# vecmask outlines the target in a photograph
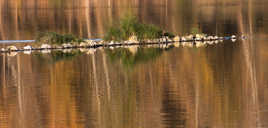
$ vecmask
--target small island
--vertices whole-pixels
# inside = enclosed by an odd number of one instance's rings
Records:
[[[13,52],[26,51],[55,50],[68,49],[87,48],[110,47],[124,46],[143,45],[166,44],[172,44],[177,47],[181,46],[188,47],[202,47],[208,45],[216,44],[225,40],[230,40],[235,41],[236,37],[235,35],[223,37],[215,36],[209,36],[205,34],[201,33],[196,33],[185,36],[179,36],[174,34],[170,32],[165,31],[154,25],[141,23],[138,21],[136,17],[125,17],[119,21],[119,24],[111,26],[106,34],[103,39],[95,39],[97,40],[85,39],[79,38],[71,34],[61,34],[54,32],[45,32],[39,33],[35,40],[35,43],[32,43],[26,46],[21,47],[17,48],[16,46],[9,46],[5,48],[1,48],[0,51],[2,53]]]

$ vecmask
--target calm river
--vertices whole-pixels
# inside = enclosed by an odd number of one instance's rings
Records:
[[[180,35],[187,34],[194,30],[198,30],[204,33],[225,36],[234,34],[239,35],[243,34],[249,37],[245,40],[239,40],[234,43],[229,41],[201,48],[185,48],[180,47],[168,48],[151,48],[138,47],[130,49],[99,49],[93,54],[76,53],[67,55],[60,53],[43,54],[37,53],[28,54],[20,53],[14,56],[0,54],[0,128],[268,128],[268,1],[264,0],[24,0],[0,0],[0,40],[32,40],[39,31],[55,31],[61,33],[72,33],[84,38],[102,38],[110,24],[116,23],[122,16],[129,14],[137,16],[141,22],[156,24],[164,29]],[[6,44],[0,44],[1,48]]]

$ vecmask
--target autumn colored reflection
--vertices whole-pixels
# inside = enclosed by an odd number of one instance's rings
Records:
[[[141,21],[156,24],[163,28],[178,34],[188,33],[197,28],[204,33],[221,35],[238,34],[245,34],[249,38],[235,43],[227,41],[220,44],[197,49],[193,48],[179,48],[131,47],[127,49],[99,49],[93,54],[87,54],[77,51],[66,54],[59,52],[48,54],[34,53],[29,55],[20,53],[12,57],[5,54],[0,54],[0,128],[34,128],[38,127],[49,128],[105,128],[109,127],[118,128],[210,128],[218,127],[223,128],[247,128],[268,127],[267,118],[268,103],[266,99],[268,98],[267,75],[268,54],[267,29],[268,25],[266,12],[268,3],[264,0],[226,0],[222,1],[206,0],[164,0],[160,1],[146,0],[117,1],[107,0],[29,0],[25,1],[17,0],[0,0],[0,39],[32,39],[37,31],[54,31],[64,33],[73,33],[86,38],[97,38],[103,36],[109,23],[115,22],[125,13],[131,13],[138,16]]]
[[[262,70],[257,70],[256,68],[250,69],[246,63],[248,57],[244,57],[243,45],[242,41],[235,44],[226,41],[224,44],[197,49],[187,48],[172,48],[167,50],[163,50],[156,58],[142,61],[131,66],[126,67],[123,58],[115,59],[111,58],[111,53],[104,50],[98,50],[94,55],[78,54],[67,59],[53,59],[56,55],[47,54],[43,55],[35,54],[29,55],[19,54],[15,57],[1,56],[1,102],[0,107],[1,117],[1,123],[0,127],[46,127],[50,128],[55,127],[135,127],[224,127],[236,127],[240,126],[252,128],[261,125],[266,126],[267,119],[265,117],[267,108],[267,104],[263,98],[265,99],[267,91],[265,84],[268,81],[262,77],[266,71],[265,61],[266,55],[263,55],[262,48],[257,48],[261,51],[253,53],[263,56],[257,61],[255,61],[257,67]],[[252,84],[253,79],[257,79],[258,83]],[[139,49],[135,52],[130,54],[136,54],[143,49]],[[266,46],[263,41],[258,41],[261,45]],[[252,75],[250,70],[252,70],[256,73]],[[116,54],[125,54],[120,51]],[[148,55],[143,52],[138,54]]]

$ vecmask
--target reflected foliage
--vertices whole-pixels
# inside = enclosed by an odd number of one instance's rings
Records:
[[[76,50],[77,51],[68,52],[56,51],[51,53],[51,56],[54,61],[67,60],[69,60],[77,56],[78,55],[82,54],[81,53],[80,51]]]
[[[222,35],[254,32],[254,38],[236,43],[224,42],[220,45],[197,49],[189,48],[175,48],[167,52],[163,49],[153,50],[154,56],[143,53],[142,48],[127,50],[121,53],[116,53],[116,50],[108,50],[112,55],[106,54],[100,50],[92,55],[67,55],[63,53],[55,53],[38,55],[18,53],[15,57],[1,55],[0,122],[1,128],[92,128],[213,128],[217,127],[230,128],[247,128],[268,127],[268,104],[266,100],[268,96],[267,78],[268,72],[268,48],[267,35],[268,29],[267,0],[234,1],[230,0],[165,0],[135,0],[129,1],[125,0],[111,1],[109,6],[107,1],[72,0],[68,1],[64,0],[0,0],[0,39],[31,39],[37,31],[54,31],[62,33],[72,33],[87,38],[96,38],[104,35],[108,29],[106,28],[107,22],[116,22],[125,11],[132,11],[138,18],[146,23],[151,23],[181,35],[186,35],[193,32],[192,28],[197,27],[203,33]],[[126,69],[122,63],[128,59],[134,68]],[[113,54],[114,60],[110,61]],[[150,48],[144,52],[150,52]]]
[[[80,51],[76,50],[73,50],[69,52],[59,51],[53,51],[49,54],[37,53],[32,54],[35,56],[39,59],[41,60],[39,61],[44,61],[48,62],[55,63],[59,61],[62,61],[71,60],[75,57],[82,54]]]
[[[112,62],[119,61],[121,61],[124,66],[127,67],[132,67],[136,65],[137,64],[141,63],[145,63],[152,60],[156,59],[158,57],[163,53],[164,49],[158,48],[137,48],[137,52],[136,53],[132,53],[129,49],[123,48],[119,48],[114,50],[107,49],[105,50],[108,56]]]

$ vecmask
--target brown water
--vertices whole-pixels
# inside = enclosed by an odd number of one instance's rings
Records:
[[[86,54],[80,53],[64,55],[60,54],[44,54],[34,53],[30,55],[20,53],[15,56],[0,55],[0,128],[108,128],[233,128],[259,128],[268,127],[268,76],[268,19],[267,10],[268,2],[264,0],[226,0],[222,1],[206,0],[135,0],[129,1],[119,0],[115,2],[107,0],[78,0],[74,1],[60,0],[29,0],[25,1],[17,0],[0,0],[0,39],[33,39],[37,31],[55,31],[63,33],[74,33],[85,38],[101,38],[110,24],[117,21],[125,13],[130,13],[138,16],[141,21],[156,24],[167,30],[180,34],[186,34],[197,28],[204,33],[221,35],[242,34],[248,35],[248,39],[244,41],[239,40],[235,43],[227,41],[220,44],[197,49],[193,48],[171,48],[167,49],[151,48],[143,48],[127,50],[123,49],[107,50],[100,49],[93,54]]]

